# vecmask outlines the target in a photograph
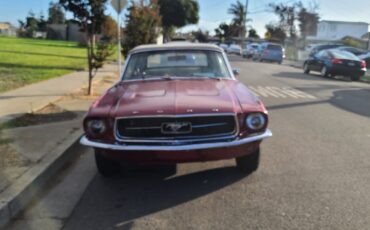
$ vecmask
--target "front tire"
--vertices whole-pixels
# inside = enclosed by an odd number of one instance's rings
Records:
[[[360,80],[360,76],[351,76],[351,80],[354,81],[359,81]]]
[[[97,168],[99,173],[104,177],[111,177],[119,173],[120,170],[120,166],[119,162],[109,159],[105,156],[103,154],[101,151],[102,150],[95,149],[95,159]]]
[[[305,63],[303,67],[304,71],[304,74],[309,74],[310,72],[310,70],[307,63]]]
[[[328,77],[329,75],[328,71],[326,66],[323,66],[321,70],[321,76],[324,77]]]
[[[259,165],[260,153],[260,149],[259,149],[254,152],[254,153],[236,158],[236,164],[238,169],[248,174],[252,173],[258,169]]]

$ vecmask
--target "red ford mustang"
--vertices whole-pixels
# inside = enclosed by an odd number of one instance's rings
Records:
[[[131,51],[127,60],[121,80],[111,88],[99,99],[93,103],[84,120],[84,127],[86,135],[81,139],[81,144],[94,147],[97,167],[102,176],[110,176],[118,172],[122,161],[129,163],[172,163],[219,160],[235,158],[237,166],[248,174],[258,169],[260,152],[259,148],[262,140],[271,136],[271,132],[267,129],[268,119],[267,111],[261,101],[244,85],[236,79],[225,54],[221,49],[214,45],[177,43],[163,45],[149,45],[137,47]]]

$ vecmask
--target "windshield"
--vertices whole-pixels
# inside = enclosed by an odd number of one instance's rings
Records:
[[[344,51],[340,51],[332,50],[331,52],[335,58],[341,59],[358,60],[360,59],[353,54],[349,52]]]
[[[267,49],[270,50],[278,51],[282,51],[282,47],[278,45],[268,45]]]
[[[132,55],[130,59],[126,70],[123,76],[123,80],[128,80],[143,79],[161,77],[182,77],[205,78],[231,78],[223,56],[220,52],[199,50],[195,51],[190,51],[186,50],[182,51],[171,51],[165,51],[145,52]]]

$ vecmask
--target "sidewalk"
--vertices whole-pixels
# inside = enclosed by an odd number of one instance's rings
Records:
[[[285,60],[283,62],[284,66],[285,65],[297,68],[303,68],[303,62],[301,61]]]
[[[81,71],[79,72],[75,72],[64,76],[33,84],[11,91],[0,94],[0,122],[20,115],[29,112],[40,109],[47,104],[56,100],[67,93],[70,93],[88,84],[88,71]],[[95,80],[107,75],[113,76],[116,72],[116,65],[108,64],[96,74]]]
[[[94,79],[94,96],[86,96],[87,78],[87,72],[78,72],[54,79],[35,84],[2,94],[0,94],[0,120],[12,125],[0,131],[0,229],[4,226],[24,208],[43,188],[48,181],[52,179],[55,174],[64,167],[65,163],[75,156],[76,149],[81,148],[78,141],[83,132],[81,124],[84,114],[94,99],[117,81],[116,65],[107,65],[97,75]],[[26,114],[29,110],[33,110],[33,114]],[[32,102],[32,109],[29,108]],[[19,120],[23,122],[14,122]]]

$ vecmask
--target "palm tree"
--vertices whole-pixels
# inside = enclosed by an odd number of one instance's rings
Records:
[[[239,29],[239,36],[244,38],[246,35],[246,23],[251,20],[249,19],[247,19],[247,15],[246,8],[239,0],[235,3],[231,4],[230,8],[228,9],[228,13],[232,15],[234,15],[233,22]]]

